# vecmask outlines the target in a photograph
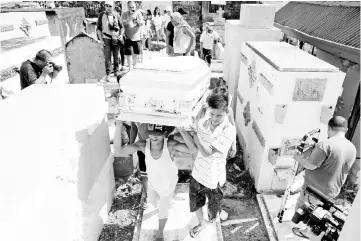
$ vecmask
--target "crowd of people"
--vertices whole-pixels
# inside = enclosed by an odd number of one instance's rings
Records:
[[[104,49],[104,53],[106,76],[104,79],[106,82],[110,81],[112,72],[119,82],[126,63],[129,71],[139,62],[143,62],[143,49],[152,49],[152,38],[155,38],[157,42],[164,41],[167,55],[171,57],[176,56],[185,56],[194,55],[196,43],[196,38],[194,29],[187,23],[186,18],[188,14],[184,9],[180,8],[176,12],[172,12],[171,7],[167,7],[161,15],[161,8],[157,7],[152,11],[149,9],[144,11],[139,3],[132,1],[127,2],[127,11],[123,11],[114,1],[104,1],[105,10],[100,12],[98,18],[96,31],[98,40]],[[32,84],[43,84],[51,82],[57,75],[57,71],[48,70],[47,66],[39,62],[43,60],[51,63],[51,56],[45,56],[46,50],[41,50],[35,59],[25,61],[20,69],[22,90]],[[207,23],[203,25],[203,32],[200,39],[201,45],[200,57],[203,58],[210,66],[213,53],[213,43],[218,42],[223,43],[219,35],[215,32],[210,24]],[[51,79],[49,81],[45,81],[44,75]]]

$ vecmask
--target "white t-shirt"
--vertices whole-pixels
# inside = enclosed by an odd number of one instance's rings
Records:
[[[218,182],[222,187],[226,180],[226,159],[230,148],[232,144],[236,139],[236,130],[234,126],[228,121],[228,116],[212,133],[210,130],[210,119],[204,116],[198,123],[197,131],[202,142],[218,150],[209,157],[204,157],[201,152],[199,152],[194,163],[192,171],[192,177],[198,182],[206,187],[213,189],[217,188]]]
[[[156,30],[159,30],[161,27],[162,21],[162,17],[158,15],[154,16],[153,17],[153,23],[154,25]]]
[[[210,50],[212,49],[213,43],[215,39],[216,41],[219,37],[218,33],[215,31],[214,31],[210,34],[206,31],[204,31],[201,36],[199,41],[203,43],[203,48]]]

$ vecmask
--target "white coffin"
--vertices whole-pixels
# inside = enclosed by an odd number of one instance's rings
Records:
[[[120,82],[120,86],[123,92],[120,96],[119,101],[119,106],[121,110],[120,118],[126,121],[134,121],[177,126],[187,119],[191,115],[197,114],[200,107],[198,104],[208,89],[210,80],[210,69],[205,62],[198,58],[191,57],[184,57],[160,58],[155,61],[151,61],[139,64],[122,78]]]
[[[278,41],[282,38],[282,33],[280,29],[275,28],[269,29],[250,29],[242,27],[239,20],[226,20],[225,40],[226,44],[225,49],[223,67],[223,74],[224,78],[228,84],[229,90],[234,97],[232,108],[235,113],[236,99],[236,92],[238,85],[239,74],[242,45],[244,43],[247,41]]]
[[[320,139],[327,138],[327,122],[333,115],[337,100],[342,91],[342,86],[345,74],[335,67],[319,59],[284,42],[248,42],[242,47],[241,58],[241,66],[237,94],[237,103],[236,120],[239,140],[243,140],[245,152],[250,155],[249,166],[251,172],[255,179],[257,190],[285,189],[289,169],[294,161],[291,157],[291,152],[284,152],[286,140],[300,139],[306,132],[319,127],[321,131]],[[269,159],[270,148],[279,151],[280,155]],[[245,122],[249,105],[250,120],[246,127]]]
[[[95,85],[32,85],[14,96],[0,103],[0,145],[1,151],[0,165],[0,211],[1,215],[0,224],[0,234],[3,240],[71,241],[76,240],[96,241],[101,231],[109,210],[111,206],[114,188],[114,176],[112,167],[113,157],[110,152],[108,125],[105,116],[107,106],[104,100],[103,87]]]

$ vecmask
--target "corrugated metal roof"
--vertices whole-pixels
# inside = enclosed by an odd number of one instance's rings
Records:
[[[291,2],[287,4],[276,13],[275,22],[281,25],[289,27],[305,33],[309,35],[348,46],[358,48],[360,48],[360,2]]]

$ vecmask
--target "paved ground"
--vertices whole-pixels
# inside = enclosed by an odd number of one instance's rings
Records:
[[[195,241],[217,241],[217,231],[215,223],[209,225],[195,238],[191,238],[189,234],[191,228],[192,228],[199,223],[195,214],[190,213],[189,208],[189,195],[188,197],[189,188],[188,184],[178,184],[176,189],[170,210],[169,214],[169,218],[164,233],[165,241],[186,241],[190,240]],[[145,241],[154,240],[158,226],[158,209],[154,207],[150,204],[145,212],[144,210],[139,241]]]

